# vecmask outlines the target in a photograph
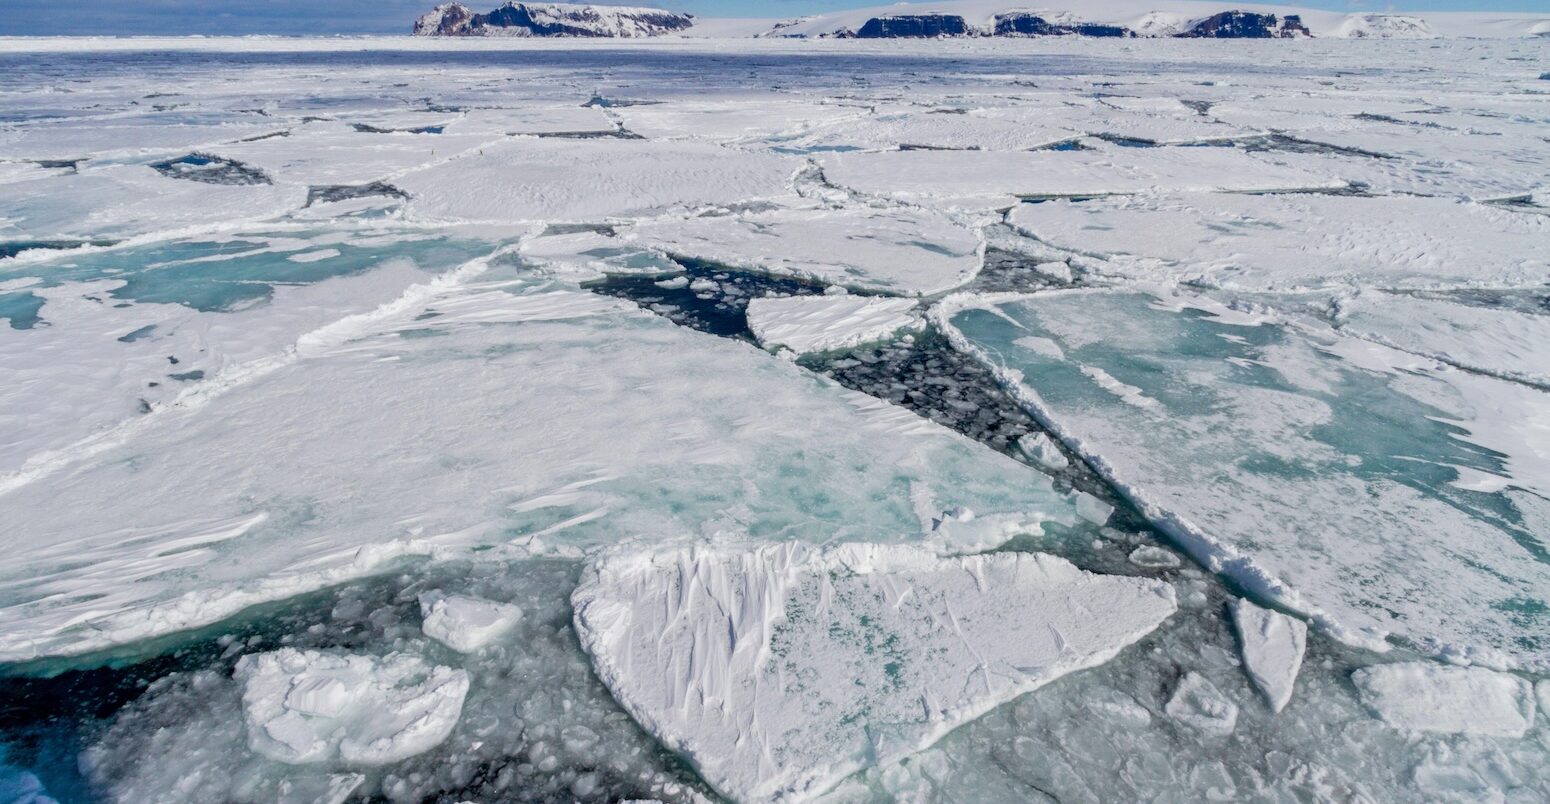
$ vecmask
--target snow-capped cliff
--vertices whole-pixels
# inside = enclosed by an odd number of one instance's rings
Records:
[[[460,3],[441,4],[416,22],[413,31],[416,36],[613,37],[626,38],[655,36],[685,30],[693,25],[693,16],[654,8],[573,4],[509,2],[488,13],[475,13]]]

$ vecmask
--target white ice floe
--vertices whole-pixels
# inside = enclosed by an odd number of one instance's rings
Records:
[[[1364,292],[1359,295],[1338,300],[1335,311],[1336,325],[1343,331],[1461,367],[1550,388],[1550,316],[1409,295]]]
[[[439,593],[422,593],[419,598],[423,621],[422,629],[426,635],[457,651],[465,653],[475,651],[510,631],[523,616],[521,607],[460,595],[443,595]]]
[[[1545,599],[1550,573],[1536,544],[1550,521],[1543,497],[1550,488],[1550,397],[1535,388],[1466,372],[1321,328],[1238,312],[1200,297],[1127,291],[1054,292],[1025,296],[959,297],[931,313],[955,343],[994,367],[1020,400],[1202,564],[1325,627],[1340,639],[1381,649],[1389,633],[1434,653],[1494,657],[1493,661],[1544,667],[1545,655],[1530,646],[1545,633],[1539,618],[1516,613]],[[1112,393],[1114,381],[1140,389],[1153,404],[1140,407]]]
[[[578,633],[600,676],[620,702],[647,730],[684,755],[719,792],[737,801],[801,801],[819,795],[846,776],[869,765],[886,765],[933,743],[950,730],[1008,700],[1075,670],[1100,664],[1156,627],[1175,607],[1171,586],[1161,581],[1086,573],[1052,555],[1006,553],[944,559],[914,547],[853,544],[825,550],[786,542],[743,550],[705,546],[607,556],[590,567],[573,597]]]
[[[710,101],[670,101],[665,103],[630,106],[613,110],[629,132],[655,140],[676,139],[728,142],[798,135],[814,126],[862,116],[865,110],[860,106],[816,102],[766,96],[754,99],[735,98]]]
[[[1171,718],[1205,734],[1219,737],[1229,735],[1235,730],[1240,708],[1205,677],[1195,672],[1188,672],[1178,684],[1166,705],[1165,712]]]
[[[633,226],[624,237],[660,251],[773,274],[795,276],[862,289],[880,290],[903,295],[928,295],[948,290],[972,279],[981,264],[981,241],[977,234],[939,213],[917,208],[785,209],[741,215],[653,221]]]
[[[247,656],[238,661],[234,675],[242,685],[243,708],[251,750],[285,763],[312,763],[339,760],[355,766],[385,765],[430,750],[446,739],[458,722],[470,682],[466,671],[427,664],[417,657],[400,654],[379,657],[336,654],[286,648],[274,652]]]
[[[215,146],[209,152],[262,170],[275,181],[307,185],[358,185],[391,178],[406,171],[450,160],[465,152],[477,153],[478,146],[502,140],[501,133],[481,134],[381,133],[363,132],[344,122],[322,121],[299,126],[286,136]]]
[[[791,179],[801,163],[788,157],[728,150],[713,145],[593,139],[587,140],[515,138],[430,168],[396,177],[393,184],[411,195],[410,216],[426,221],[467,220],[486,222],[511,222],[549,219],[584,220],[659,212],[789,194]]]
[[[1148,545],[1139,546],[1129,554],[1128,559],[1134,565],[1147,568],[1175,568],[1180,566],[1182,562],[1176,554],[1164,548]]]
[[[1075,505],[1079,517],[1095,525],[1101,526],[1107,523],[1113,511],[1113,506],[1086,492],[1077,492]]]
[[[1147,280],[1185,281],[1254,290],[1277,290],[1362,284],[1396,287],[1426,287],[1461,284],[1490,286],[1541,285],[1550,282],[1550,258],[1539,244],[1550,242],[1550,218],[1517,213],[1497,207],[1441,198],[1391,197],[1368,198],[1321,195],[1175,194],[1098,199],[1079,203],[1057,201],[1016,207],[1008,217],[1012,225],[1058,247],[1106,256],[1106,269]]]
[[[1020,438],[1017,443],[1018,450],[1025,456],[1045,469],[1056,471],[1066,468],[1069,464],[1069,460],[1046,434],[1040,433],[1031,433]]]
[[[970,207],[1003,204],[1006,198],[1020,196],[1089,196],[1167,190],[1264,192],[1310,188],[1339,188],[1346,184],[1338,179],[1291,168],[1280,168],[1254,162],[1247,154],[1233,148],[1116,148],[1068,152],[909,151],[827,154],[818,157],[827,179],[855,191],[917,202],[927,201]]]
[[[799,354],[846,349],[866,343],[889,339],[898,332],[921,327],[922,320],[915,310],[915,300],[842,295],[756,298],[749,303],[747,311],[749,327],[761,345],[769,349],[785,347]]]
[[[1351,675],[1363,702],[1392,727],[1414,731],[1475,734],[1502,737],[1521,737],[1534,725],[1535,709],[1533,689],[1529,682],[1509,674],[1479,667],[1460,667],[1421,662],[1412,662],[1371,666],[1357,670]]]
[[[1307,627],[1303,621],[1239,598],[1231,602],[1232,615],[1246,672],[1255,685],[1266,698],[1274,712],[1280,712],[1291,699],[1304,656]]]

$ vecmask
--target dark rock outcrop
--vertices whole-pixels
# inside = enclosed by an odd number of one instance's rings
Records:
[[[418,36],[605,37],[648,37],[685,30],[693,26],[693,16],[659,9],[573,4],[509,2],[488,13],[479,14],[458,3],[441,5],[417,21],[413,33]]]
[[[1073,35],[1095,37],[1135,37],[1135,33],[1121,26],[1117,26],[1086,23],[1073,23],[1069,24],[1051,23],[1042,17],[1026,12],[1012,12],[996,15],[993,31],[994,36],[1066,36]]]
[[[854,34],[854,38],[930,38],[967,36],[973,33],[962,16],[942,14],[922,14],[918,15],[894,15],[871,18]]]
[[[1183,38],[1291,38],[1311,35],[1297,14],[1280,18],[1275,15],[1235,10],[1216,14],[1196,22],[1190,29],[1176,36]]]

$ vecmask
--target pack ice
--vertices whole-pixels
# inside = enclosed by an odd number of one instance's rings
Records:
[[[1545,393],[1526,386],[1470,373],[1313,326],[1242,313],[1203,297],[1119,290],[959,298],[932,312],[957,343],[997,369],[1023,402],[1201,562],[1290,609],[1304,612],[1341,639],[1380,648],[1387,635],[1429,651],[1542,667],[1550,623],[1537,605],[1550,578],[1536,535],[1550,526],[1542,499],[1550,485]]]
[[[855,544],[826,548],[786,542],[743,549],[703,546],[608,555],[591,566],[573,596],[578,633],[600,676],[625,708],[660,740],[680,751],[719,792],[737,801],[808,801],[865,766],[890,764],[934,742],[959,724],[1070,672],[1100,664],[1157,627],[1175,608],[1172,586],[1162,581],[1091,574],[1053,555],[1007,553],[943,558],[916,547]]]

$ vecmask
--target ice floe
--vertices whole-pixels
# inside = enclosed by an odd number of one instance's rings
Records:
[[[1240,708],[1207,679],[1197,673],[1192,672],[1185,675],[1176,687],[1165,708],[1167,715],[1174,720],[1208,735],[1219,737],[1230,735],[1235,730]]]
[[[1291,609],[1309,614],[1342,639],[1367,644],[1388,633],[1438,653],[1457,651],[1540,667],[1550,622],[1538,614],[1550,577],[1537,536],[1547,526],[1541,498],[1547,488],[1545,418],[1550,408],[1544,393],[1522,385],[1458,371],[1367,342],[1249,315],[1189,297],[1118,291],[1046,293],[1020,297],[964,298],[932,312],[956,342],[998,369],[1024,403],[1201,562]],[[1140,405],[1112,391],[1115,382],[1136,388],[1150,404]]]
[[[573,598],[578,632],[603,681],[638,721],[665,743],[682,752],[718,791],[737,801],[810,800],[860,768],[892,763],[934,742],[964,721],[1072,671],[1102,663],[1159,625],[1175,608],[1172,588],[1164,582],[1087,573],[1052,555],[1007,553],[943,559],[919,548],[858,544],[822,549],[799,544],[777,544],[742,550],[705,546],[608,556],[589,569]]]
[[[842,349],[887,339],[903,330],[921,327],[921,317],[913,311],[916,305],[913,300],[839,295],[753,299],[748,306],[749,327],[761,344],[770,349],[784,347],[800,354]]]
[[[422,628],[426,635],[457,651],[467,653],[478,649],[509,632],[523,615],[521,607],[460,595],[445,595],[438,593],[423,593],[419,599],[423,619]]]
[[[1364,702],[1388,724],[1396,728],[1417,731],[1473,734],[1503,737],[1521,737],[1534,724],[1535,712],[1533,686],[1527,681],[1509,674],[1480,667],[1461,667],[1419,662],[1378,665],[1360,669],[1351,676]]]
[[[1474,304],[1434,297],[1366,292],[1354,297],[1336,300],[1335,323],[1343,331],[1468,369],[1550,388],[1550,315],[1532,314],[1508,308],[1487,306],[1488,298]]]
[[[399,655],[380,657],[332,654],[283,648],[277,652],[250,655],[238,663],[235,676],[243,685],[243,706],[251,749],[276,760],[291,763],[325,762],[336,758],[351,766],[384,765],[422,753],[443,742],[458,722],[470,682],[465,671],[427,664],[415,656]]]
[[[1231,602],[1232,616],[1246,672],[1275,712],[1280,712],[1289,703],[1304,657],[1307,629],[1305,622],[1279,612],[1261,607],[1241,598]]]

